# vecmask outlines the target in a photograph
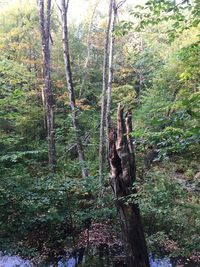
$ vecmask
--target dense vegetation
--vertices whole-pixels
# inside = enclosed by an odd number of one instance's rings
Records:
[[[42,51],[40,33],[38,8],[35,1],[16,1],[10,5],[2,7],[0,19],[0,136],[0,250],[8,250],[34,255],[38,252],[51,250],[62,251],[65,246],[74,240],[79,232],[86,227],[88,219],[99,222],[109,219],[116,225],[116,214],[114,202],[108,180],[108,168],[104,174],[104,193],[102,199],[97,199],[99,192],[99,160],[98,156],[100,112],[101,108],[102,69],[104,48],[104,32],[108,12],[97,8],[95,19],[92,14],[95,4],[93,0],[86,16],[80,23],[72,20],[69,25],[69,42],[72,71],[78,110],[78,117],[89,176],[85,179],[82,178],[76,147],[75,132],[71,124],[71,114],[65,78],[62,43],[62,37],[59,10],[54,6],[52,13],[51,35],[52,67],[51,71],[54,100],[56,139],[56,152],[57,164],[55,173],[49,172],[45,116],[42,98],[43,77],[42,70]],[[200,62],[199,22],[200,12],[198,1],[193,1],[193,7],[188,8],[184,5],[180,11],[178,6],[171,19],[169,14],[172,1],[149,1],[144,15],[139,7],[130,12],[125,5],[120,9],[124,12],[118,14],[122,22],[116,26],[115,35],[114,70],[111,111],[114,122],[116,115],[116,105],[122,103],[133,111],[134,125],[133,134],[136,152],[137,168],[137,183],[138,193],[125,201],[139,201],[146,235],[148,239],[164,243],[169,239],[174,241],[179,249],[178,253],[189,255],[199,250],[200,214],[198,195],[198,185],[200,177],[200,80],[199,70]],[[92,29],[90,36],[90,57],[86,72],[84,68],[88,50],[88,29],[92,19]],[[129,20],[125,21],[125,14],[129,14]],[[84,79],[84,88],[81,87]]]

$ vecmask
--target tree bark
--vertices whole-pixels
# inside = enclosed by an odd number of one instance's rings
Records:
[[[85,165],[85,160],[83,148],[82,143],[80,136],[79,123],[78,125],[77,114],[77,110],[76,106],[74,88],[72,78],[71,65],[69,52],[68,35],[67,15],[68,9],[69,0],[65,1],[66,0],[62,0],[61,3],[61,8],[62,24],[63,42],[64,56],[65,70],[67,85],[69,97],[72,116],[72,121],[75,132],[77,149],[79,157],[79,161],[81,166],[82,173],[82,177],[84,178],[88,177],[88,171]]]
[[[132,193],[136,193],[136,189],[133,189],[133,184],[136,178],[136,172],[134,151],[133,146],[132,139],[130,134],[132,131],[131,112],[127,112],[124,118],[124,112],[123,107],[119,106],[117,114],[117,129],[110,129],[109,134],[109,154],[110,176],[110,182],[115,196],[117,209],[120,221],[124,245],[127,256],[127,261],[128,267],[150,267],[149,263],[147,249],[138,205],[134,203],[125,203]]]
[[[105,138],[105,125],[106,105],[106,100],[107,80],[107,75],[108,55],[109,35],[109,34],[111,22],[112,10],[112,4],[113,0],[110,0],[109,10],[108,17],[108,22],[105,34],[104,45],[104,55],[103,68],[102,87],[101,106],[101,111],[100,130],[100,135],[99,154],[99,192],[100,196],[102,195],[103,187],[103,176],[106,153]]]
[[[113,62],[114,48],[114,44],[115,38],[114,33],[116,21],[117,11],[116,1],[114,0],[112,2],[112,16],[110,34],[110,42],[109,57],[108,76],[108,82],[107,97],[106,116],[106,123],[107,139],[110,127],[110,118],[111,100],[112,81],[113,79]]]
[[[44,4],[44,0],[39,0],[39,13],[40,29],[42,42],[43,60],[43,65],[44,87],[44,91],[43,89],[44,96],[44,100],[46,116],[47,133],[48,147],[49,167],[50,165],[51,170],[55,171],[56,160],[55,139],[54,119],[53,102],[53,94],[51,84],[51,64],[50,45],[49,40],[50,42],[50,34],[51,16],[50,11],[51,13],[51,0],[47,0],[46,15],[45,17]]]

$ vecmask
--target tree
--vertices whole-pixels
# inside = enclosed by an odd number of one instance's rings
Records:
[[[104,43],[104,53],[103,70],[102,87],[101,106],[101,112],[100,131],[100,136],[99,155],[99,181],[100,191],[100,195],[102,194],[103,180],[104,165],[106,153],[105,138],[105,125],[106,105],[106,100],[107,80],[107,75],[108,55],[109,35],[109,34],[111,22],[112,10],[113,0],[110,0],[109,10],[108,17],[108,22],[105,34]]]
[[[147,249],[138,206],[136,203],[130,203],[126,200],[137,191],[132,189],[136,178],[136,174],[135,157],[133,147],[132,139],[130,135],[132,131],[131,113],[127,112],[124,119],[124,108],[119,105],[117,115],[117,129],[109,129],[109,153],[110,175],[110,181],[116,201],[116,205],[120,220],[124,244],[127,255],[127,259],[128,267],[146,267],[150,266],[149,263]]]
[[[114,33],[116,20],[118,5],[117,7],[116,2],[117,1],[113,0],[112,5],[112,17],[110,33],[110,43],[109,54],[108,73],[108,82],[107,95],[106,114],[106,125],[107,139],[110,127],[110,118],[111,100],[112,81],[113,77],[113,62],[114,48],[114,44],[115,38]]]
[[[43,59],[43,67],[44,83],[44,87],[43,91],[44,95],[44,102],[46,114],[47,128],[48,151],[49,161],[49,165],[51,169],[51,170],[55,171],[56,160],[55,141],[54,117],[53,102],[53,94],[51,84],[51,66],[50,43],[50,39],[51,17],[51,0],[47,0],[46,13],[46,17],[45,15],[44,4],[44,0],[39,0],[39,13],[40,27],[42,43]]]
[[[81,139],[80,136],[80,132],[79,125],[77,117],[77,111],[78,111],[76,106],[74,88],[72,77],[71,65],[70,58],[69,50],[68,37],[68,31],[67,16],[69,1],[62,0],[61,3],[61,9],[62,23],[63,43],[64,56],[65,68],[65,72],[67,84],[71,110],[72,116],[72,121],[76,136],[76,144],[80,163],[82,171],[82,177],[85,178],[88,176],[88,171],[85,165],[85,159],[84,152]]]
[[[108,141],[108,134],[110,126],[110,120],[111,98],[111,94],[113,75],[113,65],[114,45],[115,37],[114,33],[116,21],[117,13],[118,10],[125,1],[126,0],[120,1],[117,5],[115,0],[110,0],[109,15],[108,23],[104,43],[104,52],[103,75],[102,89],[101,108],[101,113],[100,132],[100,136],[99,159],[100,191],[102,191],[103,182],[102,180],[103,178],[104,164],[106,153],[104,136],[105,127],[106,125],[106,136]],[[106,69],[108,64],[108,70]],[[109,47],[109,53],[108,50],[108,45]]]

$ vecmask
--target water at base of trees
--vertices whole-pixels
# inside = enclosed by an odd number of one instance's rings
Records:
[[[124,255],[109,255],[104,251],[100,249],[96,250],[95,254],[91,255],[84,255],[84,249],[81,249],[76,252],[70,255],[63,257],[65,256],[58,257],[56,261],[43,262],[39,264],[33,264],[30,260],[24,259],[16,255],[12,256],[0,254],[0,267],[14,267],[18,266],[23,267],[34,267],[38,266],[45,267],[79,267],[77,266],[89,267],[93,266],[98,267],[126,267],[124,260]],[[192,262],[182,258],[170,258],[165,255],[161,256],[156,256],[150,253],[149,258],[151,267],[175,267],[179,266],[184,267],[197,267],[199,263]]]

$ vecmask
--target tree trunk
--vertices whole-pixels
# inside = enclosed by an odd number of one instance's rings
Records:
[[[112,81],[113,77],[113,63],[114,45],[115,38],[114,34],[116,19],[117,14],[117,10],[116,1],[114,0],[112,2],[112,17],[110,33],[110,46],[109,57],[108,76],[108,81],[107,98],[106,117],[106,123],[107,139],[110,127],[110,118],[111,100]]]
[[[131,112],[127,112],[124,118],[124,114],[123,107],[119,106],[117,116],[117,129],[110,129],[109,136],[109,154],[110,176],[110,181],[116,200],[116,205],[120,221],[125,250],[127,255],[127,261],[128,267],[150,267],[149,263],[147,249],[138,205],[134,203],[125,203],[132,193],[136,193],[136,189],[133,189],[133,184],[136,178],[136,174],[135,159],[132,140],[130,134],[132,131]]]
[[[103,71],[102,87],[101,106],[101,112],[100,131],[100,136],[99,155],[99,188],[100,188],[99,192],[100,196],[102,195],[103,187],[103,176],[106,152],[105,139],[105,125],[106,105],[106,99],[107,79],[107,75],[108,55],[109,34],[111,22],[112,10],[112,4],[113,0],[110,0],[109,13],[108,18],[108,22],[105,34],[104,45],[104,52]]]
[[[45,110],[46,114],[47,128],[48,149],[49,165],[51,169],[51,170],[55,171],[56,160],[55,143],[55,135],[54,122],[53,99],[53,95],[51,85],[51,70],[50,63],[51,65],[50,54],[50,46],[49,42],[50,38],[50,21],[51,13],[50,15],[51,9],[51,0],[47,0],[46,14],[46,18],[44,12],[44,0],[39,0],[39,11],[40,29],[42,42],[43,58],[43,65],[44,87],[44,91],[43,89],[44,97]]]
[[[74,86],[73,85],[71,67],[69,52],[68,37],[68,33],[67,16],[69,0],[65,1],[66,0],[62,0],[61,3],[62,27],[63,37],[64,61],[65,63],[65,71],[67,84],[70,103],[71,110],[72,114],[72,121],[76,136],[76,141],[77,149],[79,157],[79,161],[81,166],[82,173],[82,177],[85,178],[88,176],[88,172],[85,163],[84,150],[83,152],[82,142],[80,137],[80,133],[79,126],[77,118],[77,110],[75,100]]]

